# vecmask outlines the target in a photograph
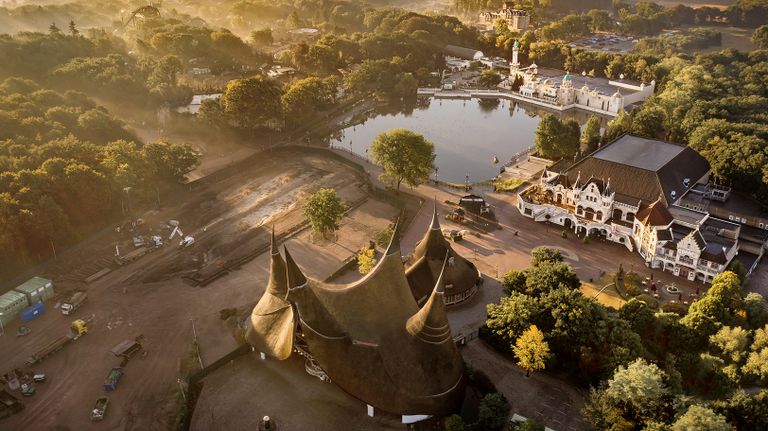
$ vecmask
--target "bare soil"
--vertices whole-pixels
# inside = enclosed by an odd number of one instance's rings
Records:
[[[33,332],[25,337],[15,337],[20,321],[7,326],[0,340],[0,373],[22,367],[26,358],[55,338],[66,333],[72,320],[94,315],[88,333],[29,370],[46,373],[49,381],[39,384],[35,396],[23,399],[28,408],[0,423],[0,430],[80,430],[89,427],[126,430],[168,430],[176,417],[177,380],[182,361],[190,356],[193,337],[192,322],[203,346],[202,359],[208,364],[237,344],[231,336],[222,336],[223,321],[215,323],[221,309],[248,306],[262,294],[268,274],[268,255],[253,252],[268,248],[269,226],[274,225],[278,234],[296,232],[290,243],[294,249],[303,248],[310,237],[301,230],[304,219],[299,207],[303,197],[321,187],[334,187],[353,209],[343,220],[338,242],[329,241],[310,244],[318,253],[298,253],[297,261],[310,272],[334,271],[352,252],[367,244],[369,232],[383,229],[399,211],[389,204],[368,198],[365,177],[347,164],[315,153],[283,150],[263,154],[255,164],[243,166],[229,177],[196,186],[165,203],[162,210],[142,213],[142,229],[168,237],[167,220],[178,220],[185,234],[196,236],[193,247],[178,249],[177,238],[164,247],[110,273],[89,285],[81,281],[102,266],[109,266],[116,242],[124,244],[125,253],[131,249],[117,232],[61,257],[45,276],[52,278],[59,297],[76,288],[86,290],[89,298],[73,316],[61,316],[54,300],[46,304],[47,312],[27,325]],[[104,422],[90,424],[89,415],[96,398],[105,394],[102,384],[109,370],[122,362],[109,351],[120,342],[143,334],[147,356],[130,359],[116,391],[109,392],[110,402]],[[205,287],[195,287],[180,277],[234,262],[239,262],[220,278]]]

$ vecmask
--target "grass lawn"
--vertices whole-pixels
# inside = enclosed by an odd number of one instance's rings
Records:
[[[618,293],[613,285],[600,292],[606,285],[613,283],[612,276],[611,274],[606,274],[599,279],[592,282],[586,281],[582,281],[580,290],[586,297],[595,299],[604,306],[609,306],[618,309],[626,302]]]
[[[525,180],[520,179],[516,178],[499,178],[495,180],[494,179],[493,184],[498,191],[513,191],[522,185],[525,184]]]

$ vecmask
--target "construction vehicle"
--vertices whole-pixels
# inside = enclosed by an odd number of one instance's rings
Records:
[[[107,407],[109,403],[109,397],[103,396],[98,398],[91,413],[91,421],[100,421],[104,419],[105,414]]]
[[[25,396],[29,397],[35,394],[36,390],[35,386],[33,384],[29,383],[25,383],[21,385],[21,392],[23,396]]]
[[[123,341],[114,347],[113,347],[111,351],[115,356],[124,358],[129,360],[133,355],[142,350],[142,346],[138,340],[132,340],[128,339]]]
[[[446,218],[451,221],[458,223],[463,223],[465,219],[465,211],[461,208],[457,208],[453,210],[453,211],[446,215]]]
[[[26,364],[30,366],[40,362],[45,358],[59,350],[71,342],[76,340],[88,332],[87,323],[91,320],[78,319],[72,322],[69,333],[56,339],[35,353],[26,360]]]
[[[124,373],[124,368],[120,367],[116,367],[111,369],[102,387],[107,391],[113,391],[117,388],[118,384]]]
[[[25,405],[19,400],[11,394],[5,389],[0,389],[0,419],[3,419],[24,409]]]
[[[82,291],[76,291],[71,295],[69,299],[65,301],[61,306],[61,311],[63,315],[70,315],[80,307],[87,297],[87,293]]]

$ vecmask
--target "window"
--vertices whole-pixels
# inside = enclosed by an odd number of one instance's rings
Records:
[[[734,219],[733,215],[729,215],[729,220],[733,221]]]
[[[764,223],[759,223],[759,228],[762,228],[760,229],[764,228]]]

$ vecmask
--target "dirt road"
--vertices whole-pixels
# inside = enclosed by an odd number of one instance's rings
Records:
[[[8,325],[5,336],[0,336],[0,360],[5,372],[17,364],[21,365],[33,352],[67,331],[72,319],[95,314],[88,333],[32,369],[48,374],[48,381],[39,385],[35,396],[23,399],[27,406],[24,411],[0,422],[0,430],[78,430],[93,426],[102,429],[127,430],[165,430],[174,421],[178,370],[181,358],[188,357],[192,340],[191,319],[215,315],[222,309],[244,305],[257,300],[266,282],[267,259],[263,255],[241,265],[238,270],[203,288],[191,286],[179,277],[186,271],[197,270],[246,249],[265,246],[267,226],[274,223],[279,233],[303,221],[298,203],[309,193],[323,186],[337,187],[343,199],[350,201],[364,197],[364,182],[358,171],[332,159],[289,151],[275,151],[258,166],[250,166],[232,177],[189,192],[166,204],[164,211],[143,213],[146,226],[157,226],[170,219],[179,220],[186,234],[197,235],[195,246],[181,250],[171,245],[116,270],[89,285],[71,276],[82,264],[111,254],[115,248],[109,239],[94,245],[54,267],[57,273],[49,274],[59,292],[78,288],[88,291],[88,301],[72,316],[63,316],[50,302],[43,316],[27,324],[33,331],[30,335],[18,338],[14,335],[19,323]],[[96,398],[105,394],[102,384],[110,369],[120,364],[120,359],[111,354],[110,349],[121,341],[143,335],[147,358],[136,357],[128,363],[117,390],[109,393],[110,401],[105,420],[96,425],[90,423],[89,415]],[[379,210],[371,208],[349,216],[350,229],[369,212]],[[316,263],[304,260],[304,264],[310,267]],[[349,241],[347,248],[360,247]],[[180,260],[179,255],[193,258]]]

